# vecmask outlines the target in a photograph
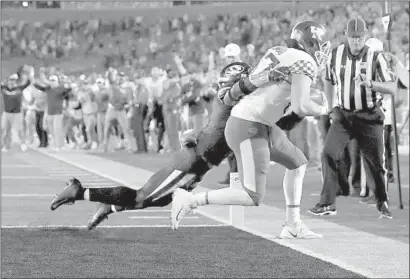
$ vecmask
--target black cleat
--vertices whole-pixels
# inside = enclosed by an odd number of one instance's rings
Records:
[[[316,206],[310,209],[309,208],[309,213],[310,213],[317,216],[323,216],[330,215],[332,216],[337,214],[336,206],[334,205],[328,205],[328,206],[317,204]]]
[[[377,203],[377,208],[381,214],[379,218],[382,218],[393,219],[391,212],[389,210],[387,202],[379,202],[381,203]]]
[[[106,219],[108,219],[108,215],[113,213],[112,208],[111,210],[111,205],[103,203],[98,203],[97,209],[91,217],[87,225],[88,230],[91,230],[97,226]]]
[[[73,177],[73,178],[69,180],[66,184],[67,185],[61,193],[59,194],[54,198],[50,207],[51,211],[56,209],[60,206],[64,204],[73,204],[77,200],[83,199],[84,189],[81,184],[81,182],[77,179]]]

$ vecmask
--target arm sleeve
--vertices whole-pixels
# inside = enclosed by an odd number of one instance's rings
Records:
[[[299,60],[293,64],[290,68],[290,73],[293,74],[298,74],[305,75],[309,77],[313,80],[314,80],[317,74],[317,68],[312,62],[305,60]]]

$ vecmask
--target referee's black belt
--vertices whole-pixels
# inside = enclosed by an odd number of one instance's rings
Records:
[[[343,110],[343,111],[357,113],[370,112],[374,111],[377,107],[379,107],[378,105],[374,105],[371,107],[358,110],[354,110],[343,108],[345,107],[341,107],[339,108]]]

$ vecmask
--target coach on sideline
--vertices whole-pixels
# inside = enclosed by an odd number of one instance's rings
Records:
[[[346,30],[347,42],[340,45],[333,49],[326,68],[325,86],[324,88],[328,98],[331,111],[330,116],[332,123],[325,140],[322,157],[322,167],[323,187],[319,203],[313,208],[308,211],[314,215],[336,215],[335,199],[337,191],[341,188],[343,196],[349,195],[349,190],[345,188],[348,168],[339,168],[345,147],[353,137],[357,140],[359,149],[363,152],[364,161],[369,170],[369,178],[374,183],[369,183],[375,195],[377,202],[377,207],[382,217],[392,218],[387,202],[388,198],[386,186],[386,171],[384,165],[384,156],[383,131],[384,113],[381,107],[383,94],[394,94],[397,86],[392,77],[386,60],[382,53],[372,50],[365,44],[367,37],[367,28],[365,22],[359,18],[355,18],[348,21]],[[336,91],[337,97],[337,105],[333,108],[332,100]]]

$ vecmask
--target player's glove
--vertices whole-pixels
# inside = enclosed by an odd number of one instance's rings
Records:
[[[197,144],[198,143],[197,132],[195,129],[190,129],[183,132],[183,133],[180,137],[180,143],[182,147],[186,147],[188,148],[195,147]]]
[[[223,88],[219,88],[217,94],[218,99],[222,102],[224,102],[225,95],[228,93],[231,88],[232,87],[221,87]]]

